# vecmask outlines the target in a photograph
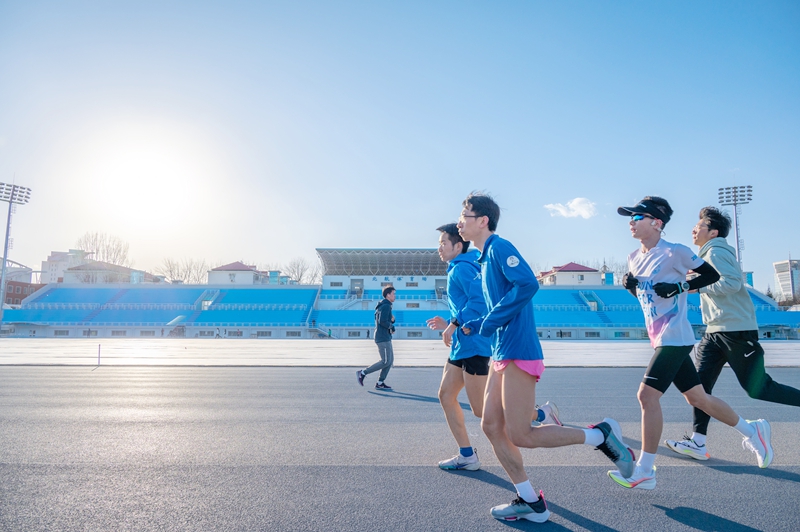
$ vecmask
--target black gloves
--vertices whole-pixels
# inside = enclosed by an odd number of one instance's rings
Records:
[[[635,290],[638,285],[638,280],[629,272],[623,276],[622,280],[622,284],[626,290]]]
[[[661,282],[663,283],[658,283],[653,286],[653,289],[658,296],[662,298],[670,298],[683,292],[681,285],[677,283],[665,283]]]

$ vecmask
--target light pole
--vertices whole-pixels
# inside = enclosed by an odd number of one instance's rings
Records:
[[[13,184],[0,183],[0,201],[4,201],[9,203],[5,238],[0,276],[0,322],[2,321],[3,313],[3,305],[5,304],[6,284],[6,265],[9,243],[11,217],[13,204],[23,205],[28,203],[30,198],[31,189]]]
[[[745,248],[743,240],[740,236],[739,219],[739,205],[748,204],[752,199],[752,186],[749,185],[745,186],[740,186],[718,188],[720,206],[734,206],[734,220],[736,241],[737,259],[743,271],[741,250]]]

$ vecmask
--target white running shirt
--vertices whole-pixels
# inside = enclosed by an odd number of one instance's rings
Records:
[[[700,266],[705,262],[684,245],[671,243],[661,239],[654,248],[644,253],[640,248],[628,255],[628,268],[632,275],[638,280],[637,295],[643,311],[646,325],[651,344],[654,348],[662,346],[689,346],[696,342],[695,336],[687,316],[687,292],[668,298],[660,298],[653,290],[653,286],[661,282],[678,283],[685,281],[687,272]]]

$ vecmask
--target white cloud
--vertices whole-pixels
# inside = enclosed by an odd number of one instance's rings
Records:
[[[571,200],[565,205],[559,203],[555,204],[548,204],[543,206],[550,211],[551,216],[574,217],[581,217],[585,219],[591,218],[597,214],[596,204],[585,198],[578,197]]]

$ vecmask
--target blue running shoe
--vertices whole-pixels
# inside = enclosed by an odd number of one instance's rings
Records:
[[[617,467],[622,477],[627,478],[633,476],[635,465],[635,456],[633,450],[626,446],[623,441],[622,436],[621,429],[618,422],[610,418],[605,418],[602,422],[589,427],[599,429],[605,436],[604,442],[596,448],[604,453]]]

